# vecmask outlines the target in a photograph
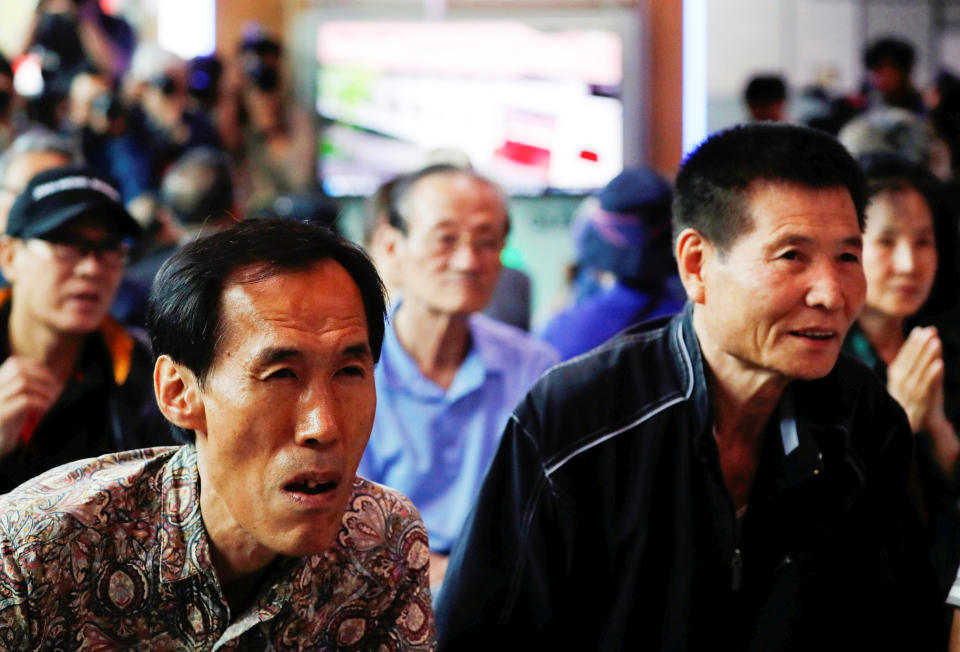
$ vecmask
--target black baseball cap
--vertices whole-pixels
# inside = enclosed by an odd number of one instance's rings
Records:
[[[96,218],[111,226],[119,236],[137,238],[143,233],[139,225],[123,206],[119,191],[106,179],[86,167],[69,165],[54,168],[39,173],[32,178],[25,189],[16,199],[11,207],[5,234],[19,238],[40,238],[75,220],[86,218]]]

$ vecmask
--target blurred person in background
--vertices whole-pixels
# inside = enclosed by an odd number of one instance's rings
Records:
[[[79,143],[86,164],[100,174],[112,180],[119,190],[126,207],[141,224],[149,223],[154,209],[155,192],[151,180],[151,163],[146,150],[129,132],[126,107],[108,79],[102,75],[86,72],[75,76],[70,88],[69,128]]]
[[[945,262],[939,253],[956,249],[956,238],[945,221],[939,203],[939,183],[925,167],[890,154],[877,154],[860,158],[869,184],[863,251],[863,265],[868,287],[864,309],[848,332],[842,348],[872,368],[905,411],[916,440],[915,492],[922,516],[926,519],[933,560],[944,591],[953,583],[960,558],[960,539],[947,533],[960,530],[955,504],[958,493],[957,463],[960,452],[957,430],[960,420],[960,325],[925,311]]]
[[[134,56],[125,91],[131,104],[128,119],[131,136],[144,148],[151,163],[151,182],[154,189],[158,188],[165,170],[191,148],[199,146],[221,147],[220,139],[208,116],[189,107],[187,64],[177,56],[149,43],[138,48]]]
[[[490,300],[501,269],[500,255],[509,229],[506,200],[498,186],[471,171],[447,164],[420,169],[399,179],[390,192],[388,229],[384,233],[384,253],[401,286],[400,298],[394,301],[376,376],[378,404],[372,435],[357,473],[405,493],[419,508],[430,535],[432,587],[442,580],[448,553],[473,503],[512,409],[535,380],[559,359],[555,351],[524,332],[480,314]]]
[[[927,123],[922,117],[900,108],[879,108],[858,116],[842,128],[837,138],[855,158],[887,160],[892,156],[929,170],[939,179],[949,178],[949,153],[943,142],[935,139]],[[960,298],[960,276],[956,248],[948,244],[956,241],[957,196],[948,185],[937,189],[937,212],[942,214],[937,219],[938,239],[948,245],[940,247],[937,280],[918,318],[940,314],[957,306]]]
[[[17,97],[14,87],[13,69],[8,59],[0,52],[0,151],[4,150],[11,144],[17,133],[17,128],[14,122],[15,101]]]
[[[786,104],[788,97],[786,83],[781,75],[773,74],[757,75],[750,78],[744,90],[743,98],[751,120],[758,121],[786,121]]]
[[[140,228],[122,206],[118,192],[107,181],[84,168],[63,165],[36,174],[10,208],[5,237],[0,242],[0,266],[11,287],[3,293],[0,309],[0,354],[0,493],[5,493],[27,479],[59,464],[115,451],[166,444],[173,441],[154,400],[152,390],[152,357],[147,347],[107,315],[122,275],[130,239],[139,236]]]
[[[863,63],[867,73],[867,101],[871,109],[881,106],[899,108],[921,115],[925,113],[925,109],[922,95],[916,88],[911,77],[916,59],[915,47],[900,37],[886,36],[872,41],[864,51]]]
[[[188,68],[189,82],[188,86],[190,110],[205,116],[214,125],[224,149],[229,152],[238,152],[242,145],[242,134],[240,128],[238,106],[226,90],[230,78],[236,79],[238,75],[233,66],[226,66],[216,54],[195,57],[189,61]]]
[[[317,188],[315,157],[316,139],[312,117],[289,100],[284,81],[282,44],[255,25],[246,27],[238,58],[239,73],[235,79],[233,93],[237,105],[240,139],[238,151],[240,192],[246,212],[250,214],[270,205],[277,196],[312,193]]]
[[[552,317],[541,330],[539,337],[556,349],[565,360],[590,350],[631,325],[679,312],[687,299],[678,277],[671,243],[671,189],[667,182],[650,168],[626,168],[594,197],[589,198],[579,210],[572,227],[577,255],[577,267],[581,285],[588,276],[591,289],[572,304]]]
[[[46,90],[65,97],[73,77],[81,71],[96,70],[117,81],[127,72],[136,42],[136,36],[131,26],[122,18],[105,13],[102,9],[99,0],[38,0],[32,24],[28,31],[27,51],[39,53],[44,60]]]
[[[214,148],[197,147],[184,154],[165,174],[162,182],[156,220],[135,262],[128,267],[126,276],[149,287],[162,264],[186,243],[199,237],[223,230],[240,221],[241,216],[235,202],[231,163],[228,154]]]

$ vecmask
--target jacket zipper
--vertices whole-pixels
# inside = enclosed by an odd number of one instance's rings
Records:
[[[733,555],[731,562],[731,590],[736,593],[740,588],[743,560],[742,562],[742,554],[740,548],[734,548]]]

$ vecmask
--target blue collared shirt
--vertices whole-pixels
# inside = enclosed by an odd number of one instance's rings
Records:
[[[479,314],[470,317],[471,347],[447,391],[422,375],[415,361],[401,345],[392,326],[386,329],[381,357],[375,372],[378,404],[372,435],[358,470],[358,475],[399,490],[412,500],[419,510],[427,527],[431,549],[445,553],[451,548],[477,495],[482,481],[512,410],[540,375],[559,360],[558,354],[550,347],[522,331]]]

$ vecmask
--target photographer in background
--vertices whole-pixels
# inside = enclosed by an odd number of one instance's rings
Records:
[[[66,94],[73,76],[84,70],[96,69],[116,80],[120,79],[128,69],[136,41],[135,33],[131,26],[122,18],[104,13],[98,0],[38,0],[26,50],[39,52],[50,65],[43,67],[51,72],[51,78],[45,81],[62,95]]]
[[[152,189],[157,189],[164,173],[169,166],[191,148],[198,146],[221,148],[221,140],[207,115],[190,108],[188,90],[188,67],[181,58],[154,45],[142,45],[135,53],[126,85],[125,92],[129,107],[127,118],[131,135],[136,142],[142,146],[151,162],[150,179]]]
[[[234,90],[241,143],[234,151],[239,164],[239,189],[246,211],[251,214],[270,206],[277,195],[294,195],[308,193],[315,188],[315,130],[310,115],[297,107],[290,101],[283,83],[282,44],[254,25],[247,28],[240,46],[238,65],[239,69]]]

